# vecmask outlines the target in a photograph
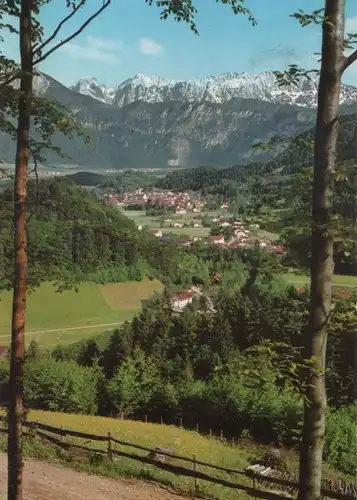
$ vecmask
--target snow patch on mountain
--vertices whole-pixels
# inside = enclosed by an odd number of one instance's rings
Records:
[[[76,84],[69,87],[76,92],[85,95],[89,96],[100,101],[108,104],[112,104],[116,93],[116,88],[111,88],[98,82],[97,78],[84,78],[79,80]]]

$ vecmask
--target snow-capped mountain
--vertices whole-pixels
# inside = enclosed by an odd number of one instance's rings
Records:
[[[282,88],[278,86],[275,75],[269,72],[259,74],[237,73],[230,73],[194,80],[170,80],[159,77],[137,74],[121,83],[116,89],[109,89],[98,83],[95,79],[89,80],[80,80],[72,89],[118,107],[122,107],[138,100],[151,103],[172,101],[185,102],[200,102],[223,103],[232,98],[255,99],[272,103],[296,105],[304,107],[317,107],[317,80],[304,80],[301,84]],[[341,92],[341,104],[351,104],[357,102],[357,87],[342,85]]]
[[[91,97],[108,104],[112,104],[114,98],[116,93],[116,88],[111,88],[99,83],[96,78],[84,78],[79,80],[76,84],[70,87],[74,91]]]

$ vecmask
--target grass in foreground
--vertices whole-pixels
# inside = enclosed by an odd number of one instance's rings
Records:
[[[251,459],[260,457],[267,449],[248,440],[238,441],[234,447],[220,442],[215,439],[202,436],[193,431],[182,430],[177,427],[101,417],[48,412],[31,410],[27,419],[52,425],[100,435],[107,435],[108,431],[119,439],[153,448],[157,446],[162,446],[175,449],[175,454],[191,457],[195,454],[197,459],[230,468],[243,469],[251,463]],[[101,462],[70,460],[67,464],[78,469],[113,477],[125,476],[157,481],[189,494],[195,492],[194,479],[176,475],[136,461],[124,458],[120,458],[113,463],[106,459]],[[218,499],[240,499],[245,500],[251,497],[242,492],[199,480],[199,491],[202,496],[208,496]],[[44,445],[38,440],[28,440],[25,447],[26,455],[52,461],[64,460],[64,455],[55,448]],[[220,477],[243,485],[252,486],[251,480],[243,476],[216,471],[199,465],[199,470],[213,476]],[[297,470],[298,461],[297,456],[294,452],[286,451],[287,461],[292,472]],[[96,442],[85,442],[79,438],[72,441],[94,448],[106,448],[106,443]],[[128,447],[121,446],[117,449],[140,455],[147,455],[147,453]],[[324,475],[331,477],[344,477],[337,474],[326,465]],[[189,463],[176,461],[175,464],[188,468],[193,467]],[[0,444],[4,448],[5,439],[1,439]]]
[[[28,342],[35,338],[45,346],[50,347],[60,343],[68,343],[93,336],[112,328],[124,321],[132,319],[135,313],[141,309],[141,301],[150,297],[154,292],[162,290],[162,285],[158,280],[151,281],[147,279],[140,282],[127,282],[104,285],[92,283],[82,283],[77,294],[74,290],[57,293],[50,283],[43,284],[33,293],[28,296],[27,330],[26,335]],[[12,292],[5,292],[0,295],[0,344],[5,344],[10,337],[11,310]]]

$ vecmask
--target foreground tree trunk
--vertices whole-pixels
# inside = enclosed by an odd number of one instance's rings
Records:
[[[343,52],[345,8],[345,0],[326,0],[323,32],[321,70],[318,93],[318,102],[314,156],[314,168],[312,214],[312,249],[310,319],[305,341],[306,356],[313,359],[313,369],[309,370],[307,396],[308,402],[305,406],[303,434],[300,459],[299,500],[316,500],[320,499],[322,459],[325,433],[326,392],[325,387],[325,364],[328,322],[331,308],[331,281],[334,267],[333,256],[333,237],[331,233],[332,208],[333,204],[336,145],[338,134],[338,120],[340,85],[345,62]]]
[[[14,242],[15,272],[13,290],[12,325],[11,356],[9,391],[8,426],[9,431],[8,440],[8,500],[22,500],[22,431],[23,409],[23,384],[24,340],[27,285],[27,252],[26,229],[26,206],[29,152],[30,111],[33,79],[32,72],[31,21],[31,10],[32,0],[22,0],[21,4],[20,25],[20,33],[21,75],[17,138],[16,166],[14,188]]]

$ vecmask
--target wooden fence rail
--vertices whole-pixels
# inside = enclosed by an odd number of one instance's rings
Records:
[[[118,439],[109,432],[107,436],[85,433],[69,429],[59,428],[38,422],[25,421],[24,426],[36,432],[38,436],[65,449],[76,449],[97,454],[107,454],[112,460],[115,455],[141,462],[175,474],[202,480],[245,492],[254,497],[269,500],[279,500],[292,496],[282,492],[265,490],[240,484],[218,477],[210,475],[198,470],[197,465],[234,475],[240,475],[253,480],[262,480],[266,483],[297,490],[298,486],[296,481],[265,476],[246,470],[229,468],[198,460],[196,457],[192,458],[178,455],[162,450],[155,449]],[[154,454],[159,454],[174,459],[193,464],[193,469],[189,469],[182,466],[161,462],[150,457],[113,449],[112,443]],[[93,448],[62,440],[65,436],[75,437],[92,441],[108,442],[107,448]],[[322,487],[321,491],[322,496],[338,500],[357,500],[357,494],[345,494]],[[6,422],[6,417],[0,416],[0,422]],[[7,428],[0,428],[0,432],[7,433]],[[60,439],[56,437],[49,434],[59,435]]]

